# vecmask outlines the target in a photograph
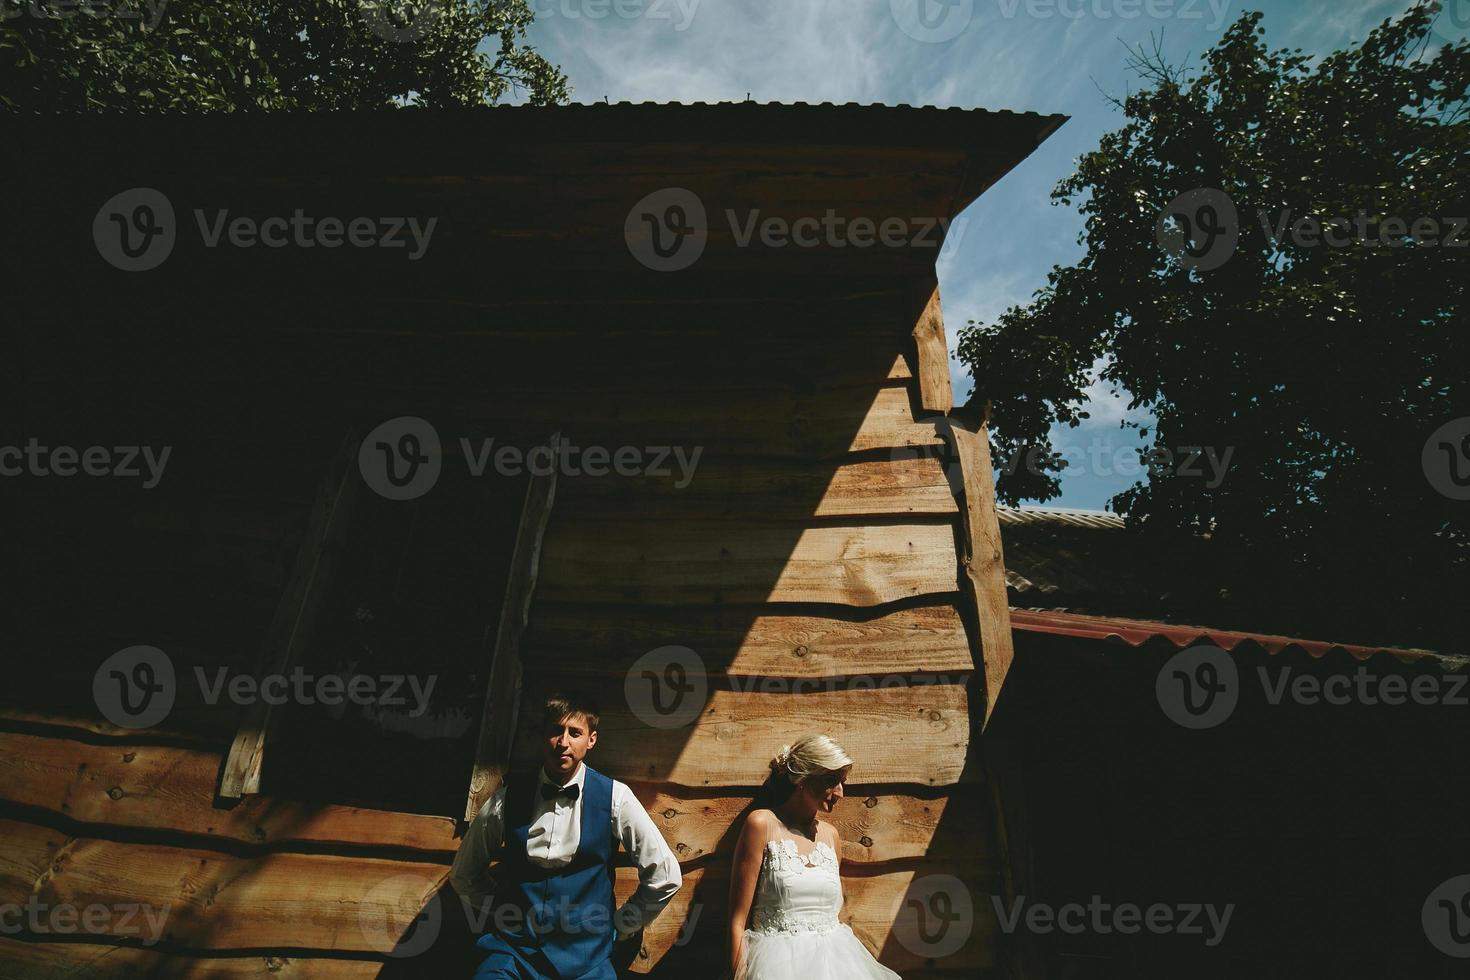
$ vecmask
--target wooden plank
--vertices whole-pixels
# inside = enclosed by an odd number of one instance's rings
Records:
[[[300,843],[406,848],[446,854],[457,850],[454,819],[254,796],[227,810],[212,804],[221,756],[213,752],[148,745],[95,745],[63,738],[0,732],[0,798],[11,803],[41,808],[85,824],[177,831],[240,843],[272,847]]]
[[[24,904],[33,898],[44,907],[99,905],[112,909],[132,908],[138,914],[109,916],[91,932],[113,938],[156,939],[188,949],[301,949],[379,953],[390,952],[419,913],[448,879],[448,864],[314,854],[277,853],[256,857],[239,857],[217,851],[76,837],[36,824],[0,819],[0,903]],[[42,919],[37,934],[62,932]]]
[[[876,614],[866,610],[854,610],[848,615],[777,614],[768,608],[708,607],[650,609],[615,605],[570,605],[538,600],[523,644],[530,662],[551,663],[568,675],[622,678],[641,655],[661,647],[676,645],[690,647],[700,658],[687,666],[688,671],[718,679],[726,675],[800,677],[833,677],[855,674],[967,673],[975,668],[969,638],[958,608],[952,601]]]
[[[559,465],[551,465],[547,474],[530,477],[518,526],[496,632],[491,650],[487,685],[464,819],[469,822],[500,785],[508,770],[516,733],[521,687],[521,637],[528,618],[532,596],[536,587],[544,537],[554,501]],[[553,460],[558,459],[564,445],[558,432],[548,440]]]
[[[866,516],[958,514],[958,507],[939,458],[914,451],[913,455],[894,459],[825,464],[805,460],[786,462],[752,458],[701,459],[687,482],[672,470],[668,476],[626,475],[613,471],[601,476],[576,475],[564,480],[563,497],[566,512],[593,519],[616,516],[626,519],[671,516],[682,518],[785,521]]]
[[[671,416],[666,392],[646,392],[600,405],[575,401],[558,409],[569,414],[568,432],[585,429],[590,435],[619,432],[625,425],[630,433],[671,433],[670,438],[649,444],[699,445],[777,455],[835,457],[847,453],[879,449],[941,446],[944,442],[933,426],[914,421],[908,386],[889,386],[870,390],[819,392],[806,396],[751,390],[746,397],[717,401],[708,398],[683,405]]]
[[[163,739],[174,745],[222,751],[229,746],[236,729],[215,707],[193,708],[176,705],[164,722],[146,729],[134,729],[120,726],[98,717],[96,706],[76,705],[0,705],[0,730],[28,731],[38,728],[51,729],[62,735],[92,735],[115,740],[121,743],[137,740],[141,736]]]
[[[520,331],[467,333],[444,326],[424,324],[418,333],[354,332],[352,384],[396,387],[408,376],[417,383],[482,388],[485,363],[516,364],[515,373],[500,380],[539,400],[557,400],[577,391],[629,394],[653,385],[670,392],[670,402],[690,393],[719,391],[734,394],[755,387],[805,391],[903,384],[915,378],[907,336],[895,328],[901,317],[890,313],[883,333],[873,329],[840,334],[834,329],[812,330],[797,336],[731,335],[737,328],[682,322],[678,333],[647,326],[642,334],[616,328],[601,331],[552,327],[525,333]],[[326,358],[343,344],[342,330],[330,333],[287,332],[279,338],[306,359]],[[403,314],[407,326],[423,323],[422,309]],[[555,358],[544,357],[548,350],[558,351]]]
[[[631,602],[658,605],[801,602],[870,606],[918,596],[949,594],[957,587],[957,564],[954,528],[949,523],[818,527],[807,528],[721,522],[591,522],[574,518],[560,523],[547,537],[543,594],[546,599],[567,602]]]
[[[926,411],[947,415],[953,408],[953,394],[950,373],[950,363],[938,286],[935,285],[913,331],[918,357],[917,373],[919,382],[921,405]]]
[[[919,858],[951,861],[971,869],[999,869],[985,829],[990,822],[988,795],[981,785],[952,787],[944,795],[920,796],[893,787],[847,785],[846,794],[829,818],[840,834],[843,860],[855,865]],[[711,856],[727,861],[733,851],[738,824],[753,805],[751,795],[710,795],[656,784],[634,783],[630,787],[644,805],[682,864]]]
[[[334,550],[340,547],[360,480],[356,467],[360,438],[350,429],[336,458],[324,474],[292,573],[266,636],[256,670],[256,678],[285,673],[309,638],[320,598],[330,577]],[[270,728],[278,715],[266,699],[258,699],[244,710],[244,716],[224,766],[219,795],[227,800],[259,792],[265,741]]]
[[[674,349],[687,345],[711,358],[734,337],[772,351],[802,334],[822,338],[833,346],[845,342],[869,349],[879,342],[898,352],[907,338],[908,279],[902,277],[797,275],[762,279],[760,290],[722,275],[704,275],[697,266],[675,277],[660,276],[653,280],[599,271],[576,277],[529,275],[514,290],[489,292],[453,272],[424,280],[408,291],[397,281],[361,281],[350,285],[313,280],[311,289],[287,298],[226,281],[218,298],[222,328],[245,331],[277,346],[283,335],[352,333],[428,340],[437,337],[476,337],[543,342],[554,348],[576,348],[600,336],[633,344],[662,340]]]
[[[1006,585],[1002,542],[996,508],[995,490],[987,426],[982,421],[954,416],[949,428],[961,468],[965,493],[965,523],[968,548],[962,561],[977,614],[985,679],[986,701],[983,725],[989,725],[1014,657]]]
[[[0,980],[57,980],[64,977],[106,977],[110,980],[246,980],[263,976],[309,980],[374,980],[383,968],[382,961],[267,955],[212,957],[101,943],[25,941],[0,934]]]
[[[221,703],[227,699],[223,692],[210,703],[222,669],[226,678],[249,673],[254,653],[232,641],[226,634],[228,627],[244,629],[267,621],[271,609],[263,605],[253,614],[237,603],[214,608],[224,619],[213,624],[185,623],[178,631],[132,631],[116,634],[113,623],[82,623],[72,636],[61,629],[26,646],[28,655],[47,665],[45,673],[33,671],[0,688],[0,728],[21,729],[39,724],[126,741],[163,740],[182,746],[207,747],[217,751],[228,748],[236,733],[237,712]],[[104,708],[93,685],[103,664],[118,651],[137,645],[141,637],[163,652],[172,668],[174,700],[165,717],[146,728],[134,727],[115,696]],[[94,631],[92,636],[78,635],[84,630]]]
[[[441,435],[449,439],[470,438],[478,445],[483,438],[538,436],[549,425],[558,425],[569,443],[582,447],[599,445],[614,453],[623,446],[703,448],[704,459],[741,454],[806,459],[838,459],[855,452],[944,446],[944,440],[933,423],[915,421],[909,385],[799,392],[753,386],[737,394],[692,391],[673,408],[667,387],[646,387],[637,391],[604,393],[573,391],[547,403],[539,389],[520,390],[507,383],[487,392],[461,398],[437,386],[374,388],[353,393],[349,401],[362,411],[388,417],[403,415],[465,420],[463,425],[441,428]]]
[[[970,729],[969,707],[964,683],[939,683],[910,686],[831,690],[816,681],[810,690],[781,693],[745,693],[729,690],[694,691],[688,696],[703,704],[697,719],[679,729],[654,727],[670,722],[642,704],[635,711],[625,697],[605,692],[597,749],[588,761],[597,769],[624,782],[672,783],[687,787],[757,787],[768,777],[768,760],[779,747],[808,727],[830,734],[857,760],[852,777],[859,782],[940,786],[979,778],[964,767]],[[521,725],[515,759],[518,768],[533,769],[539,760],[538,732],[529,723]],[[525,703],[534,703],[565,679],[527,675]]]
[[[844,904],[838,916],[881,963],[906,975],[913,968],[987,969],[995,967],[995,938],[1001,930],[990,896],[995,893],[996,880],[990,875],[936,862],[921,862],[875,875],[843,875]],[[719,976],[723,970],[729,866],[719,863],[685,872],[682,888],[657,919],[647,927],[632,971],[642,973],[657,969],[660,976]],[[955,926],[964,930],[962,944],[941,956],[926,956],[924,945],[899,937],[914,934],[915,909],[909,903],[929,881],[942,875],[954,877],[972,912]],[[620,869],[615,893],[622,902],[637,888],[634,869]]]

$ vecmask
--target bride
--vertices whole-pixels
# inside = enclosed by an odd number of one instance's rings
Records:
[[[878,963],[838,915],[843,900],[839,870],[840,841],[833,826],[817,816],[831,813],[841,797],[853,760],[826,735],[810,735],[782,748],[772,761],[769,781],[770,808],[754,809],[745,820],[734,852],[730,895],[729,960],[734,980],[900,980],[899,975]]]

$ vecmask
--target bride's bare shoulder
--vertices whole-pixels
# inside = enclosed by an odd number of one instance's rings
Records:
[[[763,830],[769,829],[779,821],[773,811],[766,808],[758,808],[749,812],[745,817],[744,826],[751,828]]]
[[[747,814],[740,825],[737,852],[755,853],[761,849],[764,844],[772,838],[777,819],[770,809],[756,809]]]
[[[838,831],[834,824],[824,820],[818,819],[818,826],[819,840],[825,842],[836,851],[840,851],[840,839]]]

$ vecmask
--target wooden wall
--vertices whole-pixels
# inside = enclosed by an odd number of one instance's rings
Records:
[[[668,479],[571,479],[558,488],[524,649],[527,674],[520,758],[534,760],[537,698],[551,688],[573,683],[602,693],[607,708],[592,763],[633,786],[684,863],[687,886],[646,938],[643,964],[658,976],[712,975],[721,944],[727,864],[739,824],[775,750],[807,732],[829,732],[858,760],[847,797],[834,816],[845,843],[846,921],[894,969],[924,968],[923,950],[907,950],[889,931],[914,877],[959,873],[977,896],[989,893],[996,870],[971,742],[974,657],[958,587],[958,513],[935,424],[920,420],[907,295],[897,291],[871,299],[833,335],[766,335],[758,345],[770,362],[801,366],[787,378],[769,374],[760,388],[670,396],[664,386],[617,396],[634,412],[710,413],[746,423],[727,433],[707,428],[701,465],[689,488],[676,490]],[[672,644],[693,652],[676,655],[703,707],[689,725],[663,729],[639,695],[638,658]],[[983,912],[972,942],[942,964],[958,972],[995,965]],[[666,374],[703,382],[724,372],[671,359]],[[676,947],[691,907],[703,914]],[[810,411],[771,412],[781,404],[812,404]],[[750,426],[769,427],[770,435],[752,445]]]
[[[649,932],[635,971],[676,978],[718,973],[728,858],[737,826],[779,745],[813,730],[833,734],[858,761],[836,821],[844,843],[845,920],[882,961],[909,976],[970,976],[1002,968],[991,902],[1002,876],[977,738],[985,706],[974,598],[960,563],[965,526],[952,445],[921,406],[920,360],[912,336],[933,291],[933,255],[718,255],[695,271],[659,276],[592,245],[570,266],[549,265],[557,235],[513,256],[468,234],[450,261],[414,269],[374,256],[317,256],[298,264],[264,253],[222,262],[201,250],[180,252],[156,277],[88,270],[99,287],[71,288],[53,252],[29,257],[30,287],[18,296],[17,383],[6,395],[6,438],[76,445],[169,445],[174,453],[162,484],[36,480],[11,483],[5,513],[20,621],[7,639],[19,669],[0,697],[0,903],[147,904],[171,909],[161,943],[146,944],[120,926],[82,937],[45,926],[0,939],[7,976],[40,976],[105,959],[109,972],[141,976],[371,976],[387,964],[414,972],[412,922],[427,908],[453,933],[443,887],[457,841],[450,811],[421,815],[269,794],[225,806],[214,794],[240,713],[205,701],[185,682],[167,719],[138,731],[109,722],[91,695],[96,668],[117,649],[142,643],[166,649],[178,671],[251,671],[306,531],[318,481],[347,431],[408,414],[431,420],[447,443],[463,436],[534,445],[556,431],[578,446],[680,447],[702,453],[688,487],[654,475],[560,480],[524,645],[523,729],[545,691],[572,681],[596,688],[606,708],[594,765],[631,785],[682,860],[686,887]],[[845,182],[774,170],[764,185],[742,184],[750,161],[723,159],[715,176],[687,176],[800,211],[818,186],[861,212],[923,194],[911,213],[946,213],[963,154],[885,152],[850,166],[864,178]],[[706,702],[688,726],[659,728],[627,702],[625,683],[637,658],[670,644],[694,650]],[[971,903],[957,947],[941,956],[914,940],[917,893],[948,875]],[[630,156],[628,187],[577,183],[590,207],[620,214],[654,182]],[[415,189],[450,209],[466,187],[426,181]],[[520,185],[503,176],[476,208],[490,209]],[[532,763],[532,733],[523,730],[515,762]],[[556,223],[523,206],[512,225]],[[267,180],[247,201],[280,191]],[[606,168],[594,152],[576,166]]]

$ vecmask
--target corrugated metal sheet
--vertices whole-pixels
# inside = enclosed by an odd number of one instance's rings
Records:
[[[713,104],[605,103],[540,106],[516,105],[314,113],[215,114],[184,116],[15,117],[7,122],[14,134],[10,142],[36,155],[36,168],[76,166],[75,159],[109,158],[109,165],[166,173],[184,172],[249,177],[263,173],[338,176],[343,160],[351,160],[353,176],[463,176],[509,172],[531,165],[518,157],[526,145],[582,144],[763,147],[774,153],[800,153],[813,147],[856,147],[977,154],[985,163],[987,178],[972,191],[977,194],[1022,159],[1067,120],[1068,116],[976,109],[874,105],[734,102]],[[710,165],[683,157],[670,161],[671,173]],[[827,172],[841,172],[843,157],[834,153]],[[186,160],[174,149],[183,143],[198,150]]]
[[[1160,558],[1138,547],[1125,532],[1123,519],[1115,514],[1098,511],[1030,507],[1024,508],[997,508],[1004,549],[1007,583],[1014,605],[1041,605],[1078,611],[1147,616],[1160,608],[1161,598],[1176,580],[1162,565]]]
[[[1065,636],[1123,642],[1136,648],[1154,640],[1163,639],[1182,649],[1199,644],[1207,643],[1229,651],[1244,643],[1252,643],[1275,655],[1292,649],[1299,650],[1319,659],[1333,653],[1345,653],[1362,662],[1382,653],[1409,662],[1432,657],[1448,670],[1458,670],[1470,663],[1470,658],[1451,656],[1421,649],[1366,646],[1326,641],[1320,641],[1143,620],[1085,615],[1049,610],[1011,609],[1012,629]]]
[[[1120,530],[1125,526],[1123,518],[1116,514],[1099,511],[1075,509],[1030,507],[1012,508],[999,507],[998,511],[999,521],[1002,527],[1044,524]]]
[[[1224,619],[1229,613],[1225,604],[1199,603],[1199,595],[1208,598],[1208,589],[1196,588],[1196,605],[1176,609],[1172,597],[1191,576],[1196,586],[1208,586],[1208,562],[1182,551],[1149,552],[1126,532],[1123,518],[1113,513],[1057,508],[998,508],[1014,628],[1021,630],[1123,642],[1135,647],[1162,638],[1181,648],[1207,642],[1228,650],[1250,641],[1273,654],[1296,648],[1316,658],[1342,652],[1362,661],[1382,653],[1408,660],[1432,657],[1453,671],[1465,665],[1470,658],[1420,649],[1387,647],[1295,638],[1276,634],[1195,626],[1152,618],[1203,619],[1218,611]],[[1291,629],[1288,621],[1275,627]]]

